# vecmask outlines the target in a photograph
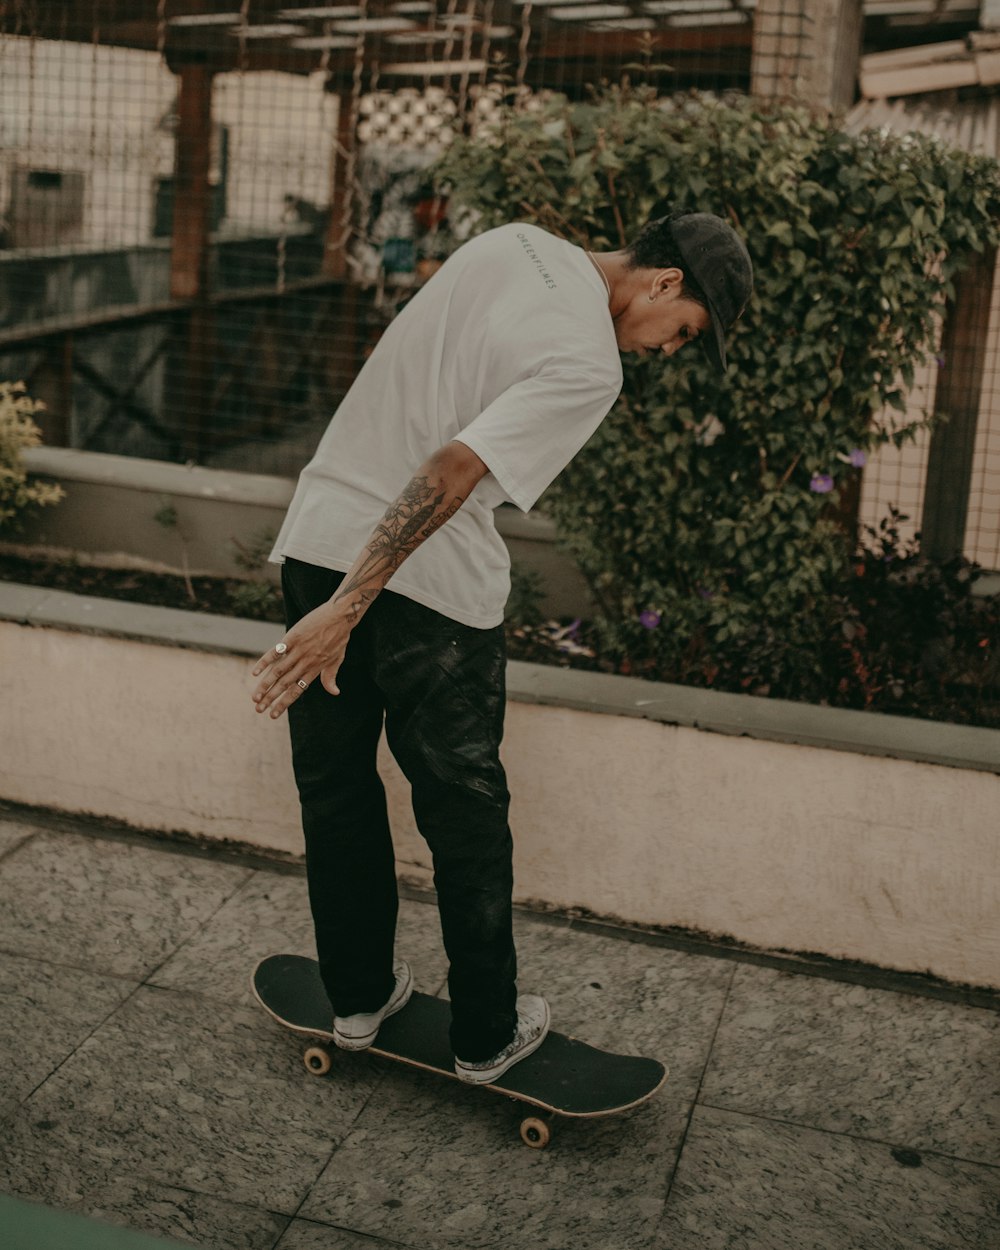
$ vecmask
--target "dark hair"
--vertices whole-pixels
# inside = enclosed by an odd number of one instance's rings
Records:
[[[681,296],[708,308],[707,300],[698,284],[690,279],[673,235],[671,223],[684,214],[674,213],[649,221],[628,245],[625,249],[628,267],[632,269],[641,268],[663,269],[676,267],[685,273]]]

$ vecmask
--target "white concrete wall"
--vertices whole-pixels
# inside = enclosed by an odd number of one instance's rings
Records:
[[[9,179],[14,166],[82,172],[86,176],[83,245],[125,247],[148,241],[153,229],[155,177],[173,172],[174,144],[172,132],[160,124],[173,107],[178,81],[156,52],[4,35],[0,37],[0,212],[9,197]],[[265,73],[216,75],[213,86],[213,120],[229,128],[228,226],[234,230],[280,229],[286,213],[284,197],[287,192],[323,207],[330,203],[338,102],[323,89],[323,74]]]
[[[173,160],[173,138],[157,127],[170,108],[177,88],[174,77],[155,53],[99,45],[4,36],[0,40],[0,204],[5,205],[9,191],[6,182],[13,166],[82,172],[86,177],[82,244],[126,247],[149,240],[152,231],[154,178],[159,173],[170,173]]]
[[[285,194],[292,194],[322,208],[331,203],[333,164],[337,128],[338,96],[323,91],[324,74],[317,72],[306,77],[287,73],[220,74],[214,81],[213,114],[215,121],[229,127],[230,139],[227,197],[227,214],[230,226],[250,231],[276,228],[286,219]]]
[[[763,948],[819,953],[981,985],[1000,986],[1000,777],[996,773],[713,733],[635,718],[512,701],[504,750],[514,799],[517,899],[648,924],[675,925],[732,937]],[[250,663],[243,657],[0,622],[0,677],[5,693],[0,795],[10,800],[72,812],[105,815],[136,826],[234,840],[295,854],[301,845],[286,726],[255,715],[250,703]],[[402,874],[421,883],[428,881],[428,856],[412,822],[405,783],[387,758],[386,775]]]

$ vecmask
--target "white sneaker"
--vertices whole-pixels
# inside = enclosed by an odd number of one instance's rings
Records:
[[[550,1028],[550,1009],[545,999],[535,995],[526,995],[518,997],[517,1008],[518,1020],[515,1036],[511,1043],[492,1058],[481,1062],[465,1062],[456,1057],[455,1070],[458,1078],[471,1083],[491,1084],[509,1070],[512,1066],[532,1053],[540,1047]]]
[[[346,1050],[359,1051],[371,1046],[384,1019],[402,1009],[410,998],[413,988],[413,978],[409,965],[403,960],[395,962],[393,970],[396,980],[394,991],[386,1003],[380,1010],[370,1013],[360,1013],[345,1017],[334,1016],[334,1041],[337,1046]]]

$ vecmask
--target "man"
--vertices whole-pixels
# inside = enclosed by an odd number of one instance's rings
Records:
[[[511,907],[512,877],[507,785],[499,756],[505,703],[503,612],[509,588],[509,557],[492,521],[495,506],[510,500],[526,511],[606,417],[622,386],[620,352],[672,354],[699,337],[720,369],[725,367],[725,332],[742,312],[751,293],[752,269],[745,247],[727,222],[707,214],[689,214],[652,221],[625,250],[594,255],[531,225],[513,224],[489,231],[461,247],[392,323],[342,403],[301,479],[271,557],[282,562],[288,632],[254,667],[256,711],[278,717],[287,709],[306,845],[308,883],[321,973],[333,1006],[335,1042],[348,1050],[371,1046],[382,1020],[405,1005],[413,987],[409,966],[393,959],[397,898],[393,852],[375,754],[383,722],[391,750],[411,784],[415,820],[431,849],[449,976],[456,1073],[470,1082],[490,1083],[540,1045],[549,1027],[549,1007],[541,997],[517,994]]]

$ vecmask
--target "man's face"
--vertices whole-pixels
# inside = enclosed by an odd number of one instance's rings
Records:
[[[702,333],[711,333],[711,323],[708,311],[704,306],[681,295],[682,279],[681,271],[671,270],[664,273],[678,276],[651,286],[635,295],[615,321],[616,336],[620,352],[638,352],[641,356],[658,352],[670,357],[687,343],[693,341]],[[655,300],[650,303],[649,294],[655,294]]]

